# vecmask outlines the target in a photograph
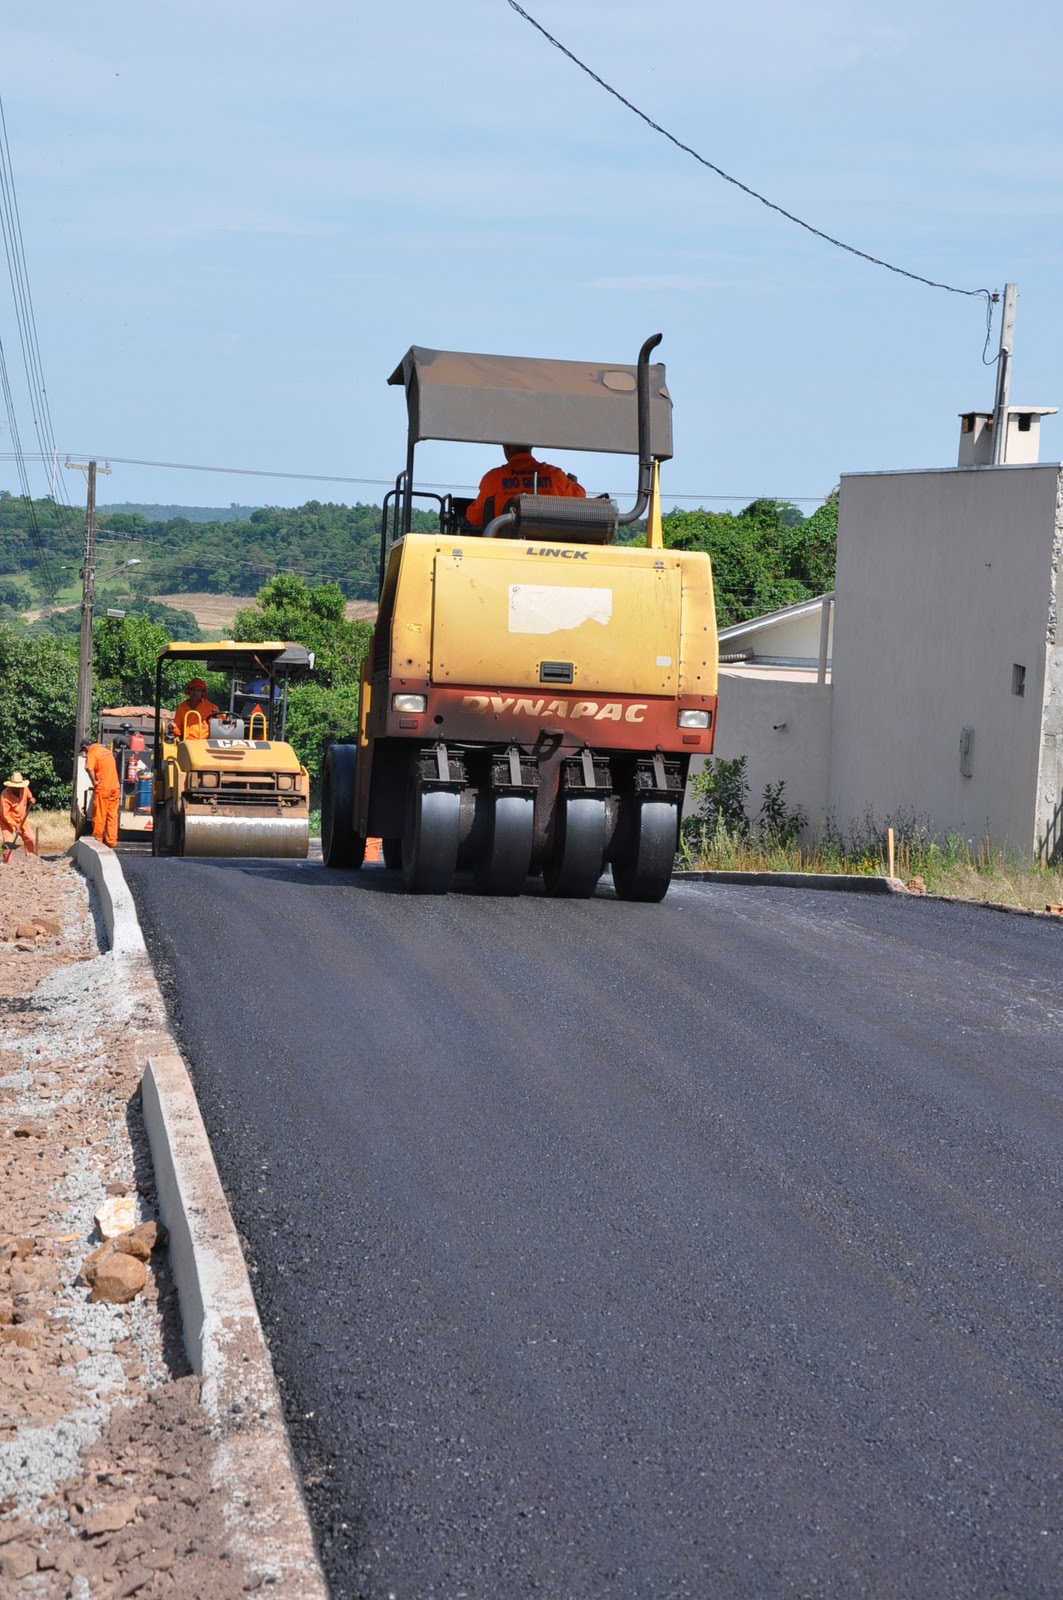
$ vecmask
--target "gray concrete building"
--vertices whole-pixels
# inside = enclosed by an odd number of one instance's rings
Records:
[[[829,810],[842,826],[871,810],[880,820],[901,813],[927,816],[935,831],[1051,857],[1063,848],[1063,640],[1060,629],[1060,566],[1063,553],[1063,474],[1059,464],[1034,463],[847,475],[841,481],[834,623],[825,629],[820,601],[723,631],[721,653],[746,658],[721,664],[717,755],[746,754],[754,799],[766,783],[785,779],[789,801],[803,805],[816,833]]]

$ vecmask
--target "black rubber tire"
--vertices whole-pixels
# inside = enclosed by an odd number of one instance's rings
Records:
[[[533,843],[534,801],[531,796],[498,794],[492,797],[486,842],[483,853],[474,865],[474,882],[482,893],[513,896],[522,893],[528,876]]]
[[[560,799],[555,828],[555,846],[551,859],[544,864],[543,875],[545,891],[552,896],[574,898],[588,898],[592,896],[603,870],[604,862],[606,819],[604,799],[569,795]]]
[[[354,832],[353,819],[357,762],[357,745],[331,745],[327,751],[322,772],[322,793],[321,834],[324,865],[330,868],[360,869],[364,861],[366,840]]]
[[[390,870],[401,870],[402,864],[402,840],[400,836],[382,839],[382,856],[385,867]]]
[[[611,870],[617,897],[623,900],[656,903],[662,901],[670,884],[677,844],[678,806],[671,801],[659,800],[632,801],[638,812],[632,818],[624,849],[612,862]]]
[[[157,813],[152,834],[152,854],[159,857],[171,857],[180,853],[177,848],[176,835],[176,821],[170,803],[164,803]]]
[[[422,787],[411,779],[407,793],[402,844],[402,870],[404,886],[409,893],[441,895],[449,891],[456,866],[460,819],[460,796],[457,792]]]

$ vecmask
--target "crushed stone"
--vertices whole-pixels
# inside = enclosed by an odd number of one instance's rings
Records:
[[[138,1030],[157,1024],[133,964],[99,947],[99,920],[89,887],[68,861],[19,854],[0,869],[0,1595],[80,1600],[112,1595],[227,1600],[256,1588],[232,1548],[223,1507],[225,1486],[196,1378],[189,1373],[165,1250],[153,1252],[145,1289],[129,1304],[92,1303],[79,1275],[86,1256],[102,1242],[93,1214],[116,1192],[134,1197],[137,1223],[156,1217],[150,1152],[140,1106]],[[16,927],[34,922],[59,929],[16,937]]]

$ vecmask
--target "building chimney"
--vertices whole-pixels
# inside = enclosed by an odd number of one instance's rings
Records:
[[[1058,407],[1022,407],[1009,405],[1005,411],[1007,430],[1002,464],[1036,464],[1039,459],[1040,420],[1045,415],[1056,414]],[[962,412],[958,460],[959,467],[993,465],[993,413],[982,411]]]

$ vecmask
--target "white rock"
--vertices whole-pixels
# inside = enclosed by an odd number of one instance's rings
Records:
[[[109,1240],[129,1231],[136,1225],[135,1196],[114,1196],[103,1203],[94,1214],[94,1220],[103,1238]]]

